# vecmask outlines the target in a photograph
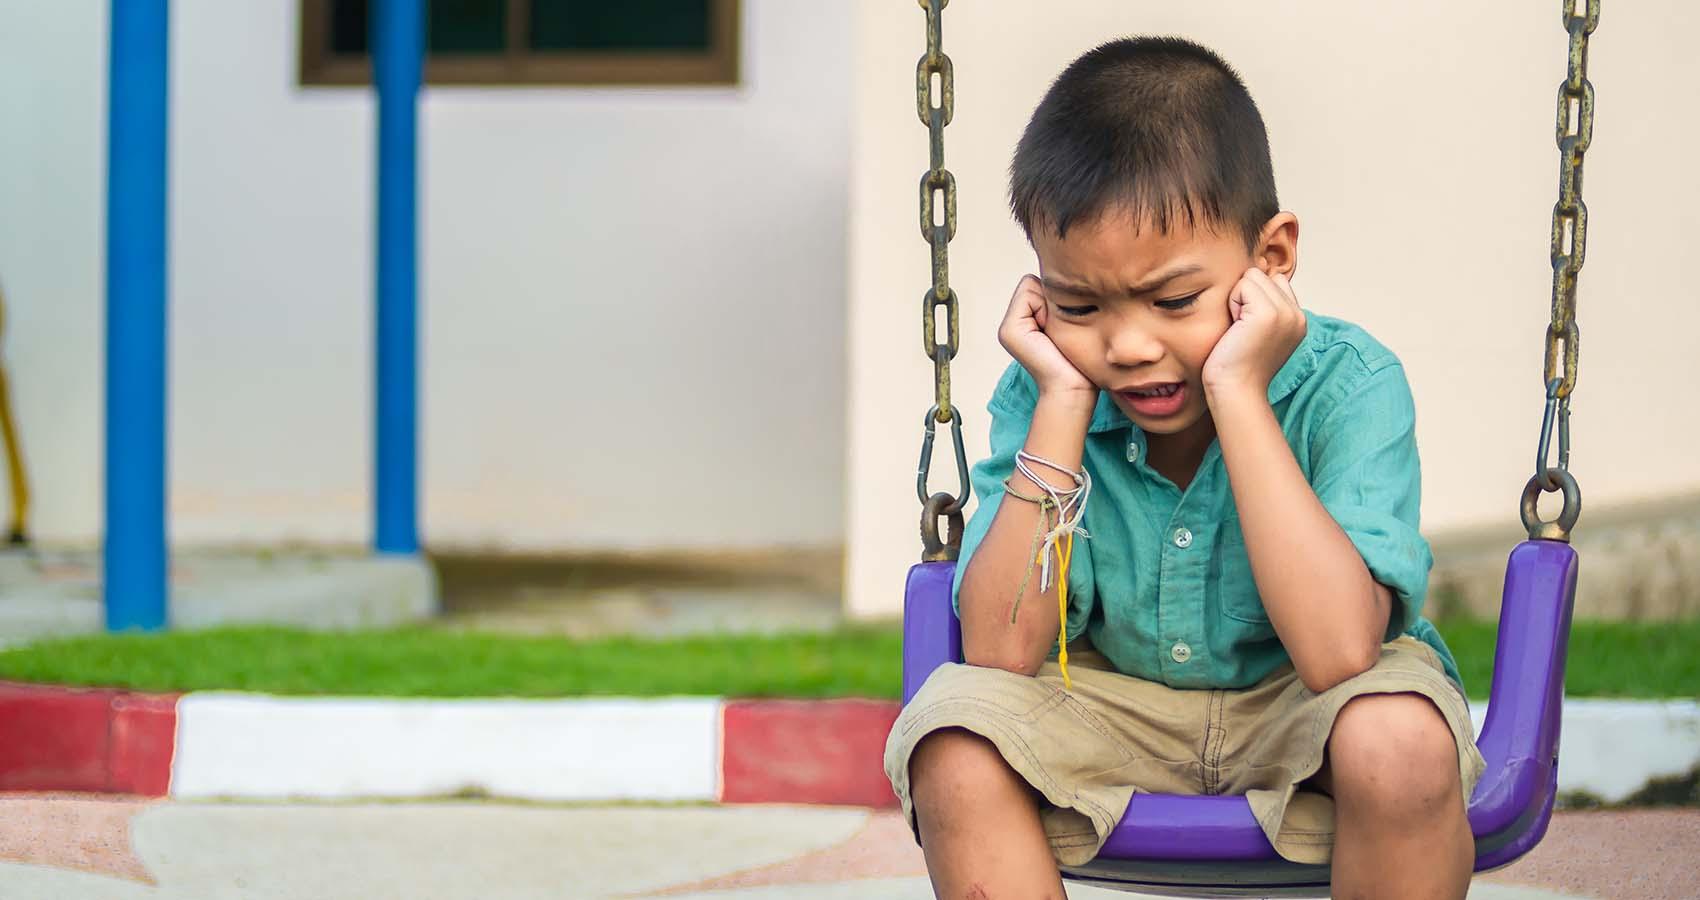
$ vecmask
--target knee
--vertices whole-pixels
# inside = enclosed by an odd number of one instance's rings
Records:
[[[1447,723],[1433,703],[1419,694],[1362,695],[1349,701],[1338,715],[1327,746],[1332,786],[1337,801],[1373,809],[1384,815],[1420,817],[1435,815],[1454,803],[1462,803],[1456,742]]]
[[[946,728],[931,733],[918,743],[909,760],[911,798],[919,814],[937,820],[953,811],[963,810],[990,793],[989,789],[1018,776],[1009,767],[993,744],[983,737],[959,728]]]

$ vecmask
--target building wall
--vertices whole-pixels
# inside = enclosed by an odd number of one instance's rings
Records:
[[[845,235],[851,5],[832,1],[744,0],[742,85],[704,89],[428,88],[421,102],[422,508],[427,543],[515,549],[724,548],[833,544],[842,538]],[[178,542],[366,541],[371,447],[373,104],[369,91],[297,86],[295,0],[176,0],[172,3],[171,528]],[[0,280],[9,300],[5,350],[37,502],[36,531],[46,541],[92,542],[101,532],[101,483],[106,3],[0,0]]]
[[[962,350],[953,367],[955,403],[965,415],[971,460],[986,453],[985,398],[1008,361],[994,335],[1013,286],[1036,262],[1005,206],[1006,170],[1015,141],[1043,90],[1071,59],[1102,40],[1131,33],[1179,33],[1212,45],[1242,71],[1267,120],[1282,203],[1301,220],[1301,263],[1294,285],[1307,308],[1360,322],[1403,357],[1416,398],[1425,477],[1424,524],[1431,533],[1503,523],[1514,538],[1518,495],[1531,471],[1542,406],[1541,365],[1551,277],[1547,241],[1558,163],[1552,118],[1567,47],[1557,2],[1496,3],[1363,4],[1350,0],[1250,5],[1224,0],[1134,4],[1112,0],[1074,0],[1066,5],[989,0],[949,6],[943,38],[956,72],[956,119],[947,131],[947,163],[958,179],[960,228],[951,248],[951,278],[961,298]],[[1597,128],[1586,171],[1591,228],[1580,296],[1581,374],[1574,402],[1574,471],[1593,510],[1700,489],[1700,470],[1687,463],[1700,429],[1690,391],[1700,372],[1691,337],[1700,325],[1700,304],[1683,273],[1700,212],[1686,160],[1700,133],[1688,94],[1700,67],[1684,41],[1700,21],[1692,3],[1652,0],[1608,7],[1592,45],[1591,76],[1598,90]],[[912,468],[931,396],[931,365],[918,348],[918,302],[929,282],[927,248],[915,225],[916,181],[926,166],[926,131],[914,115],[913,69],[924,48],[924,14],[908,3],[857,6],[850,237],[848,603],[859,616],[897,614],[905,570],[919,556]],[[955,490],[953,465],[939,453],[932,488]]]

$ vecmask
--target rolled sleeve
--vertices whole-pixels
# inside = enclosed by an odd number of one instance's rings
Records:
[[[952,582],[952,606],[960,619],[960,583],[970,560],[991,527],[1005,494],[1004,484],[1014,471],[1016,454],[1024,447],[1037,400],[1036,387],[1016,363],[1003,376],[987,407],[990,418],[990,455],[970,468],[971,487],[979,502],[964,529],[959,557]],[[1077,536],[1074,541],[1069,569],[1069,603],[1067,633],[1071,641],[1085,631],[1095,594],[1089,540]],[[1035,565],[1033,577],[1037,581],[1039,571]]]
[[[1430,547],[1420,531],[1421,474],[1415,431],[1415,408],[1402,366],[1392,365],[1373,372],[1358,389],[1349,393],[1325,421],[1313,449],[1312,485],[1320,501],[1354,544],[1375,580],[1389,588],[1396,597],[1384,639],[1390,641],[1416,624],[1426,595],[1432,562]]]

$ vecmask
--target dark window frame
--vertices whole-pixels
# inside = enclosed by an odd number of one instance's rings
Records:
[[[740,0],[709,0],[710,47],[706,53],[671,51],[532,51],[526,45],[530,7],[527,0],[506,0],[507,51],[501,56],[428,53],[424,68],[424,83],[435,85],[486,85],[531,86],[554,85],[601,86],[635,85],[732,86],[739,84]],[[330,0],[301,0],[298,78],[302,86],[370,86],[371,68],[369,56],[337,55],[330,51]]]

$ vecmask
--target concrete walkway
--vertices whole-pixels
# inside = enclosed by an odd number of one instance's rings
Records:
[[[921,856],[898,815],[851,809],[792,807],[558,807],[443,802],[426,804],[266,805],[96,799],[88,797],[12,795],[0,797],[0,896],[52,900],[215,900],[219,898],[409,898],[796,898],[806,900],[931,897]],[[1700,810],[1561,814],[1541,849],[1509,870],[1478,880],[1470,896],[1484,900],[1550,900],[1563,897],[1692,897],[1700,876]],[[1132,896],[1076,886],[1069,893],[1075,900]]]

